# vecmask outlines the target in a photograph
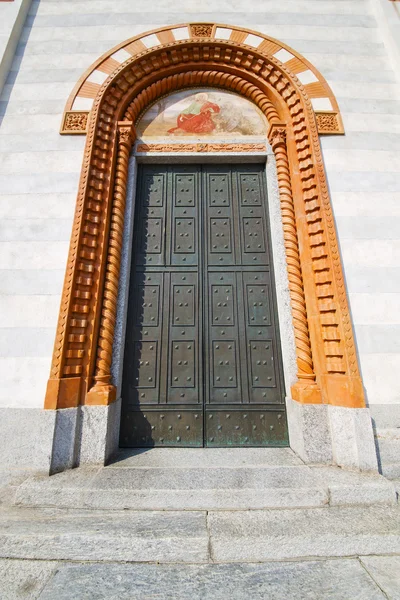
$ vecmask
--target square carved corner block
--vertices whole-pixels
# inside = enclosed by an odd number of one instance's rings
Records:
[[[204,24],[191,24],[190,26],[190,30],[192,38],[211,38],[213,34],[214,26],[213,24],[206,24],[202,23]]]
[[[87,133],[87,128],[89,113],[89,111],[68,111],[65,112],[60,133],[66,135],[66,134],[79,135],[79,134],[83,135]]]
[[[344,129],[342,121],[340,114],[334,111],[315,111],[315,116],[317,125],[318,133],[321,135],[327,135],[344,134]]]

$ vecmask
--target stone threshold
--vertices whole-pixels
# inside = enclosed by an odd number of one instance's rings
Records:
[[[305,465],[290,449],[217,449],[213,450],[181,449],[154,449],[150,451],[123,452],[108,467],[82,467],[51,476],[29,476],[9,490],[7,503],[27,507],[71,508],[94,510],[152,510],[163,511],[274,510],[344,506],[396,505],[398,500],[395,483],[377,474],[360,473],[335,467]]]

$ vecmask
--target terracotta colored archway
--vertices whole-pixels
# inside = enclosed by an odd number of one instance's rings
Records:
[[[116,311],[129,154],[135,135],[134,125],[141,112],[159,97],[175,90],[196,86],[211,86],[232,90],[250,99],[265,113],[271,125],[268,136],[276,157],[297,357],[298,381],[292,388],[292,398],[303,403],[322,403],[356,408],[365,406],[335,229],[322,159],[315,116],[307,91],[291,69],[272,54],[277,48],[262,42],[256,48],[243,42],[255,32],[222,40],[209,35],[218,25],[190,25],[191,39],[171,40],[164,27],[157,35],[158,45],[145,49],[136,44],[134,54],[114,69],[96,93],[88,122],[86,144],[50,377],[44,407],[50,409],[74,407],[80,404],[107,405],[116,399],[116,391],[111,382],[111,360]]]

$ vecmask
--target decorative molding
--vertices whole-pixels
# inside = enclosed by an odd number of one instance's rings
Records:
[[[45,407],[53,408],[97,401],[87,392],[99,383],[109,386],[110,345],[113,337],[113,319],[107,310],[114,309],[109,290],[118,282],[119,254],[115,251],[115,235],[112,226],[117,204],[120,219],[124,200],[127,158],[119,149],[119,119],[135,123],[142,111],[159,97],[173,91],[199,85],[229,89],[245,96],[259,107],[273,126],[278,125],[278,133],[271,138],[276,149],[282,198],[282,215],[288,226],[294,218],[286,212],[293,202],[306,315],[302,304],[298,270],[290,268],[297,251],[293,236],[286,235],[286,241],[295,329],[299,376],[310,387],[317,386],[321,393],[319,398],[308,390],[296,398],[300,401],[329,403],[349,407],[365,407],[361,378],[359,373],[339,253],[314,113],[306,88],[278,59],[233,41],[200,42],[176,42],[150,49],[128,60],[101,86],[94,102],[92,117],[89,121],[88,132],[56,339]],[[286,154],[283,149],[284,139],[282,124],[286,125]],[[309,345],[304,327],[304,318],[308,323]],[[108,399],[114,396],[109,389]],[[291,187],[286,187],[289,176]]]
[[[308,324],[307,310],[304,292],[303,280],[297,232],[296,218],[294,206],[288,155],[287,150],[287,139],[286,124],[276,123],[271,125],[268,136],[272,149],[275,155],[281,207],[283,230],[288,270],[289,288],[294,326],[298,373],[297,371],[298,382],[292,388],[292,398],[303,403],[321,403],[321,392],[316,383]]]
[[[332,90],[320,72],[300,54],[293,49],[280,41],[253,30],[243,28],[225,24],[218,24],[217,23],[187,23],[172,25],[144,32],[117,45],[104,54],[89,67],[76,84],[67,101],[64,111],[85,109],[94,103],[94,99],[101,89],[101,84],[93,82],[118,72],[122,65],[128,63],[129,59],[123,63],[120,50],[125,50],[124,55],[128,54],[139,59],[150,51],[173,47],[177,48],[206,41],[215,42],[218,36],[222,34],[224,39],[218,39],[219,43],[228,45],[233,43],[244,53],[252,51],[265,58],[271,57],[280,64],[281,50],[285,50],[284,67],[291,76],[296,76],[301,79],[301,74],[314,75],[314,81],[303,86],[298,79],[297,84],[305,90],[308,96],[318,103],[322,101],[324,106],[331,106],[331,110],[340,116],[340,110]],[[91,76],[95,74],[95,80]]]
[[[176,143],[172,144],[162,143],[149,144],[141,143],[136,146],[136,153],[183,153],[187,152],[194,153],[241,153],[245,152],[254,153],[265,153],[267,149],[265,143]]]
[[[108,250],[99,335],[97,346],[97,352],[94,384],[86,396],[86,404],[107,405],[116,400],[116,389],[111,383],[112,350],[117,310],[118,289],[122,247],[129,157],[135,137],[133,122],[118,122],[117,160],[114,187],[114,199],[112,208]]]
[[[89,111],[67,111],[64,115],[62,126],[60,132],[62,134],[78,134],[85,135],[87,132],[87,128],[89,113]]]
[[[319,135],[330,134],[340,134],[338,135],[344,134],[344,130],[340,114],[334,111],[315,111],[315,116]]]

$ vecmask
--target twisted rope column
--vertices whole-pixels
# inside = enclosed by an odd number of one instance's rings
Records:
[[[300,257],[296,222],[286,141],[286,126],[279,124],[272,124],[269,134],[269,140],[275,155],[277,171],[283,227],[284,239],[288,269],[289,288],[294,326],[297,363],[297,373],[298,381],[292,388],[292,397],[301,402],[312,402],[317,403],[321,402],[321,394],[315,382],[315,376],[309,331]]]
[[[124,223],[127,182],[130,152],[134,138],[132,122],[123,122],[118,122],[118,143],[113,202],[111,216],[108,251],[102,309],[101,315],[94,380],[94,384],[87,394],[86,399],[86,404],[107,405],[116,400],[116,388],[111,383],[111,374],[112,352],[116,319],[118,291]]]

